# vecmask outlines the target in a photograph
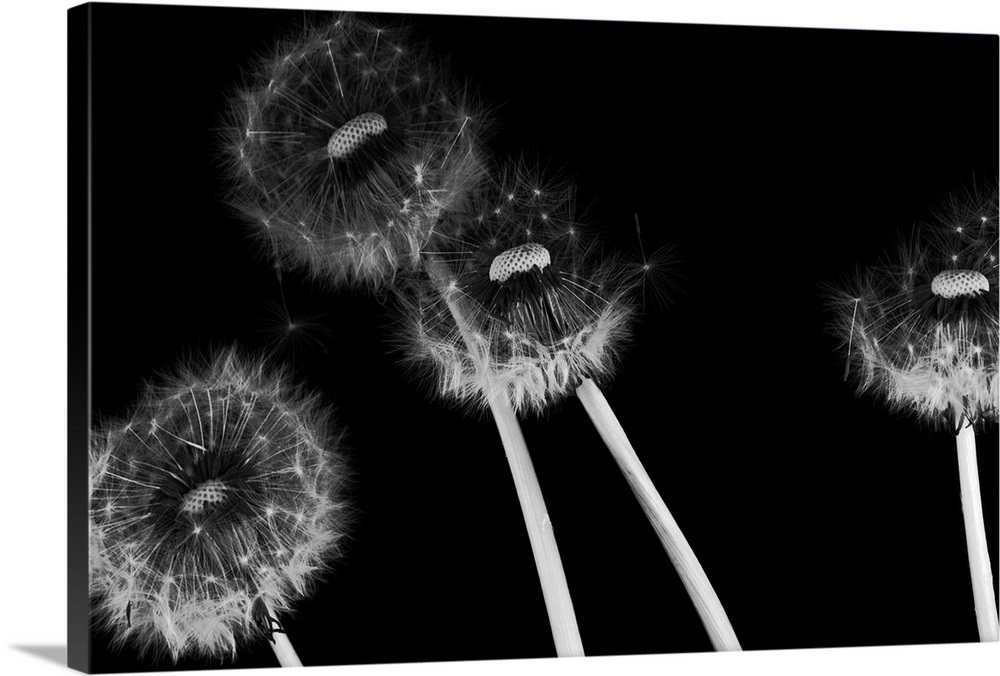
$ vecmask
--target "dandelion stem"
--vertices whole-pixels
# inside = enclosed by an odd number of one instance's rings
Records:
[[[275,633],[272,647],[281,667],[302,667],[303,665],[291,643],[284,633]]]
[[[498,428],[515,485],[532,548],[558,657],[583,656],[584,650],[565,574],[554,535],[553,529],[525,440],[507,394],[503,389],[490,386],[484,392]],[[479,354],[476,343],[470,334],[469,328],[456,298],[446,290],[450,283],[451,275],[446,262],[433,255],[424,255],[424,266],[429,276],[437,283],[469,350],[469,354],[475,359],[485,382],[490,382],[491,378]]]
[[[990,560],[987,546],[978,472],[975,433],[970,423],[960,415],[957,420],[960,427],[956,440],[962,503],[970,568],[978,627],[981,641],[998,641],[998,614],[994,591]]]
[[[723,651],[742,650],[739,642],[718,597],[693,551],[642,465],[622,427],[602,392],[589,377],[577,388],[577,394],[591,419],[607,446],[648,518],[689,594],[716,650]]]
[[[489,401],[506,453],[526,524],[557,650],[558,656],[583,656],[584,652],[571,597],[555,539],[552,524],[545,505],[539,483],[521,430],[508,398],[499,391],[490,396]]]
[[[271,634],[271,646],[278,660],[281,667],[302,667],[303,665],[290,641],[283,630],[275,631]],[[265,604],[269,618],[274,618],[274,614],[269,605]],[[277,620],[269,619],[269,622]]]

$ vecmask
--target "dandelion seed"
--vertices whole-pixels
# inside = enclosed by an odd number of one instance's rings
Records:
[[[163,387],[149,388],[144,401],[133,413],[129,424],[92,432],[90,466],[90,589],[95,618],[119,646],[134,645],[141,653],[164,652],[175,660],[187,654],[216,658],[235,655],[238,645],[272,636],[277,615],[288,613],[295,598],[307,595],[315,578],[335,558],[346,524],[343,497],[344,465],[315,401],[300,394],[263,369],[228,352],[201,372],[186,372]],[[298,661],[290,644],[283,636],[273,644],[280,661],[285,667]],[[280,552],[298,551],[296,563]]]
[[[663,311],[669,306],[673,297],[681,291],[677,280],[681,276],[678,268],[679,262],[676,248],[671,245],[660,246],[647,256],[643,242],[638,213],[634,215],[636,234],[639,248],[640,260],[634,273],[641,281],[641,309],[645,314],[647,295],[652,295],[656,309]]]

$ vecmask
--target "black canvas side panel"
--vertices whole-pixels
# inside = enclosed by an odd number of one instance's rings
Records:
[[[91,52],[92,5],[83,5],[68,10],[68,352],[68,610],[67,661],[70,668],[89,673],[91,667],[88,587],[87,488],[88,435],[90,416],[90,283],[91,143]]]

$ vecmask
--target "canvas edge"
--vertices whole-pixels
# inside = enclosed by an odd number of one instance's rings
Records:
[[[68,528],[67,555],[67,667],[87,673],[91,671],[91,646],[89,610],[89,568],[87,513],[88,441],[91,401],[90,360],[91,337],[90,326],[91,161],[92,5],[87,4],[70,8],[67,12],[67,51],[68,99],[67,231],[68,371],[67,508]]]

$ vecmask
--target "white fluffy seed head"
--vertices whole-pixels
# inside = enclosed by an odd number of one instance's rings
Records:
[[[989,282],[985,275],[979,272],[971,270],[947,270],[936,275],[933,279],[931,285],[931,290],[934,295],[948,299],[964,296],[975,296],[989,291]]]
[[[472,197],[469,208],[445,215],[444,237],[439,238],[427,282],[416,278],[412,287],[399,290],[406,312],[406,330],[400,334],[411,361],[430,368],[436,394],[475,408],[485,407],[496,392],[508,397],[517,414],[540,413],[575,391],[585,377],[607,382],[620,363],[620,354],[628,341],[634,310],[634,295],[641,281],[623,261],[595,245],[586,225],[576,219],[574,186],[560,179],[545,180],[538,168],[517,161],[499,165],[492,181],[484,182]]]
[[[227,155],[228,200],[255,230],[262,252],[283,268],[300,267],[327,284],[375,288],[397,282],[397,273],[419,269],[421,252],[444,212],[462,207],[485,172],[480,134],[487,119],[470,90],[445,70],[426,45],[401,26],[387,27],[350,15],[341,15],[333,21],[307,21],[300,36],[279,44],[274,53],[260,60],[249,73],[245,87],[232,99],[223,132]]]
[[[978,425],[996,421],[1000,410],[1000,380],[998,376],[998,309],[997,224],[997,191],[995,183],[983,190],[957,192],[909,237],[902,240],[895,255],[858,273],[850,285],[836,294],[837,330],[842,335],[849,371],[860,391],[875,392],[895,409],[916,415],[928,423],[953,430],[959,417]]]
[[[505,282],[513,274],[527,271],[536,266],[541,270],[545,269],[551,262],[551,257],[548,249],[538,243],[525,243],[504,251],[496,256],[490,265],[489,274],[490,280],[496,282]]]
[[[89,492],[90,591],[95,628],[108,636],[114,647],[132,646],[146,656],[227,658],[234,656],[242,645],[268,637],[267,616],[280,621],[296,600],[308,594],[339,552],[339,542],[347,524],[343,492],[346,469],[326,414],[316,399],[285,383],[282,376],[228,351],[204,368],[190,369],[161,386],[151,385],[124,425],[119,422],[91,433]]]
[[[366,112],[350,120],[334,132],[329,141],[327,147],[330,157],[340,159],[346,157],[362,145],[370,138],[384,133],[388,128],[386,121],[379,113]]]

